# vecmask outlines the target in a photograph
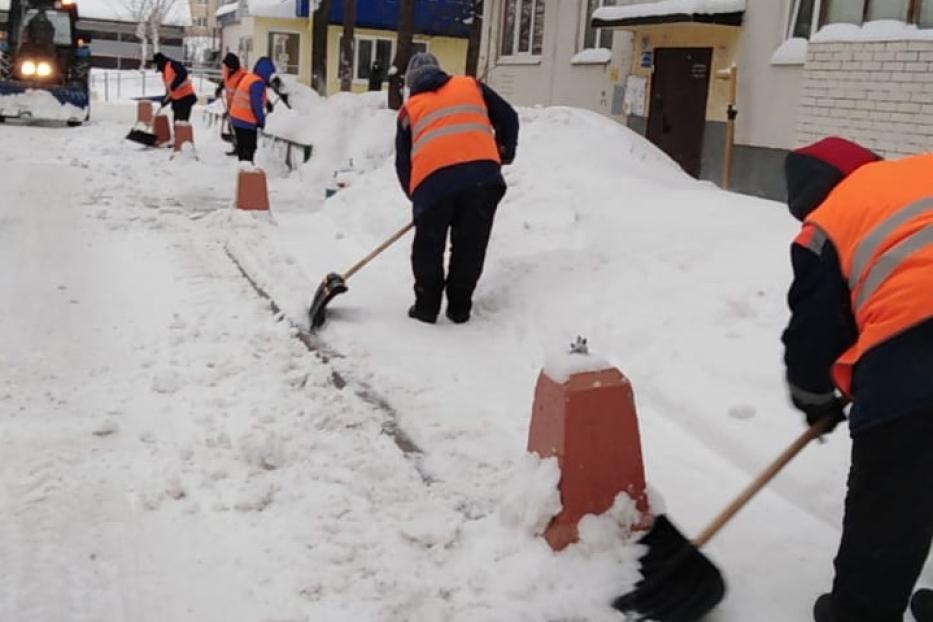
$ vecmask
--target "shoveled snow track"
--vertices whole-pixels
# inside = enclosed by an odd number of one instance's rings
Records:
[[[334,369],[331,376],[334,387],[340,391],[350,385],[356,395],[384,413],[386,418],[382,425],[383,432],[389,436],[400,450],[412,461],[425,483],[431,483],[433,478],[421,468],[422,451],[399,425],[397,416],[389,401],[380,395],[377,390],[367,383],[354,380],[353,377]],[[318,336],[302,325],[295,319],[289,318],[271,295],[260,283],[263,280],[248,271],[244,266],[244,261],[239,258],[237,252],[243,253],[242,246],[228,243],[225,247],[226,254],[260,297],[269,301],[270,307],[273,314],[288,321],[296,338],[300,341],[325,364],[343,357]],[[252,270],[258,270],[257,263],[251,262]],[[234,248],[241,249],[235,252]]]

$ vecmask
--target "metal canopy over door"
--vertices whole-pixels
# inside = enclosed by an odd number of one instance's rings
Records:
[[[654,51],[654,66],[647,132],[647,138],[669,155],[694,177],[700,177],[702,150],[710,75],[712,48],[659,48]]]

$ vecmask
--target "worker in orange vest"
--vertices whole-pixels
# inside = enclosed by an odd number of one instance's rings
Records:
[[[161,53],[156,53],[153,57],[153,61],[157,69],[162,76],[166,91],[162,104],[167,105],[171,102],[174,122],[189,122],[191,110],[197,99],[193,86],[183,65]]]
[[[412,202],[415,233],[412,249],[415,303],[409,310],[408,317],[429,323],[435,323],[446,290],[447,301],[446,316],[456,324],[470,320],[473,293],[482,272],[496,209],[506,190],[501,165],[511,163],[515,156],[519,127],[518,117],[514,109],[488,86],[471,77],[449,75],[442,71],[434,55],[423,52],[414,55],[409,62],[405,77],[410,97],[399,112],[396,137],[396,170],[402,189]],[[449,268],[445,278],[444,257],[449,229],[451,242]]]
[[[243,77],[247,75],[247,71],[241,65],[238,56],[232,53],[228,52],[222,60],[222,79],[215,91],[215,97],[219,98],[223,97],[225,111],[224,116],[224,126],[229,122],[229,112],[237,86]],[[226,155],[237,155],[237,151],[234,143],[234,149],[226,153]]]
[[[271,111],[271,106],[268,100],[266,90],[275,77],[275,65],[268,57],[262,57],[257,60],[252,73],[247,73],[239,82],[234,92],[229,111],[230,118],[236,137],[235,143],[239,161],[253,163],[257,146],[258,131],[265,127],[266,113]]]
[[[842,537],[836,558],[833,590],[817,599],[813,615],[818,622],[890,622],[902,620],[933,539],[933,153],[887,161],[849,140],[832,137],[790,153],[785,164],[790,212],[804,224],[791,249],[794,278],[788,297],[792,315],[783,337],[791,400],[811,425],[827,418],[830,430],[846,418],[847,404],[852,450]],[[914,603],[930,602],[928,590],[915,595]],[[930,615],[920,622],[933,622]]]

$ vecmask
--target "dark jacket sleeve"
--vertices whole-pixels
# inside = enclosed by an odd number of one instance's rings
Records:
[[[406,196],[410,198],[411,158],[412,136],[410,122],[406,110],[403,108],[399,114],[397,123],[396,144],[396,156],[395,163],[398,180]]]
[[[257,120],[257,126],[264,129],[265,123],[264,93],[267,86],[260,80],[259,80],[250,85],[250,103],[252,111]]]
[[[176,61],[171,61],[173,70],[175,71],[175,77],[170,86],[170,90],[174,91],[176,89],[181,86],[188,77],[188,73],[185,67],[180,63]]]
[[[798,408],[827,402],[832,398],[835,390],[830,371],[835,360],[856,341],[858,334],[851,308],[848,285],[844,280],[835,248],[822,231],[807,223],[790,249],[794,278],[788,294],[788,302],[791,312],[789,324],[783,334],[787,380],[793,401]]]
[[[510,104],[491,88],[481,82],[480,84],[491,122],[495,130],[497,142],[499,146],[502,159],[504,164],[510,164],[514,159],[516,153],[519,129],[519,119],[517,113]]]

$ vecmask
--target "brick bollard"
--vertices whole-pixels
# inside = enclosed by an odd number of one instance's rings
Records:
[[[148,126],[153,122],[153,115],[152,102],[148,100],[141,100],[137,102],[137,123],[143,123]]]
[[[243,210],[260,210],[265,211],[269,210],[269,203],[267,185],[265,173],[260,168],[251,170],[238,170],[236,197],[236,208]]]
[[[153,131],[156,136],[156,145],[159,146],[169,143],[172,139],[168,118],[166,115],[160,114],[155,116],[153,123]]]
[[[623,491],[632,498],[643,519],[632,528],[644,528],[649,510],[637,417],[631,383],[619,370],[588,354],[585,340],[579,340],[556,370],[547,367],[540,373],[536,388],[527,450],[545,457],[556,456],[561,470],[560,490],[562,509],[550,522],[544,535],[553,550],[561,550],[578,539],[577,523],[586,514],[598,515],[611,508],[617,495]]]
[[[174,123],[174,151],[177,152],[181,151],[182,145],[187,142],[194,146],[193,131],[193,127],[189,122],[179,121]]]

